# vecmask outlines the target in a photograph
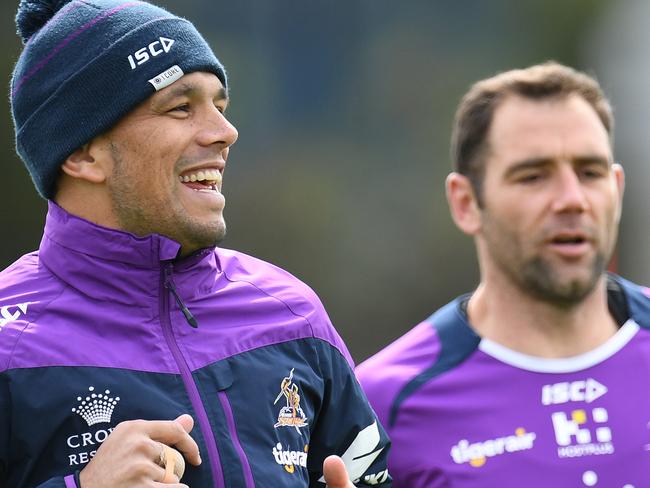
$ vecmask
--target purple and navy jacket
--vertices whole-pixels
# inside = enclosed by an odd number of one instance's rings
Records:
[[[188,465],[182,482],[194,487],[322,487],[322,462],[328,454],[341,454],[356,485],[391,486],[386,464],[389,442],[354,376],[350,355],[315,294],[304,284],[281,269],[235,251],[208,249],[177,261],[178,243],[154,234],[144,238],[98,226],[69,214],[51,202],[39,251],[24,256],[0,274],[0,487],[75,488],[75,477],[119,422],[134,419],[167,420],[188,412],[196,419],[192,434],[204,459],[200,468]]]
[[[388,463],[394,487],[405,488],[514,488],[579,487],[633,488],[650,487],[650,291],[611,274],[608,278],[608,301],[610,312],[621,327],[609,341],[588,353],[566,359],[544,359],[521,354],[477,335],[469,324],[465,310],[469,295],[457,298],[357,368],[357,375],[393,443]]]

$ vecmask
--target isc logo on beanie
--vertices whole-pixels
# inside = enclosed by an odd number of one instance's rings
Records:
[[[139,49],[134,53],[127,56],[132,70],[136,69],[140,65],[146,62],[151,58],[170,51],[172,45],[174,44],[175,40],[164,37],[159,37],[159,39],[150,43],[149,45]]]

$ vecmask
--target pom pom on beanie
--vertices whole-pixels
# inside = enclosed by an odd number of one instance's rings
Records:
[[[43,27],[48,20],[64,5],[72,0],[21,0],[17,12],[16,19],[17,33],[25,44],[32,35]]]

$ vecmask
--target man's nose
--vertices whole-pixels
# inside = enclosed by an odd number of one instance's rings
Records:
[[[224,113],[220,111],[215,107],[205,118],[204,122],[204,127],[198,135],[199,143],[203,145],[221,144],[225,147],[228,147],[235,143],[238,137],[238,132],[234,125],[225,117]]]
[[[564,168],[558,176],[557,188],[553,206],[555,211],[560,212],[582,212],[588,208],[588,200],[585,191],[584,184],[581,180],[580,176],[572,169]]]

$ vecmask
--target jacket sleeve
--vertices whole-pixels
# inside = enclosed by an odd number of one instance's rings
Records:
[[[34,488],[78,488],[73,475],[70,475],[65,477],[55,477],[50,479]]]
[[[387,488],[392,486],[392,480],[387,469],[387,459],[390,443],[387,435],[369,404],[353,372],[352,367],[346,359],[347,351],[342,351],[325,341],[320,341],[316,345],[320,370],[324,383],[324,394],[321,406],[312,435],[308,460],[308,467],[310,474],[310,487],[324,488],[325,484],[322,472],[322,465],[325,458],[333,454],[341,456],[346,465],[348,473],[356,486],[378,486]],[[342,344],[337,347],[345,348]]]
[[[11,443],[11,398],[6,375],[0,373],[0,487],[9,487],[9,482],[11,455],[10,447]],[[79,488],[75,480],[74,474],[64,477],[62,476],[54,477],[38,485],[33,488]]]
[[[6,377],[4,374],[0,374],[0,486],[7,486],[9,449],[10,425],[10,412],[9,408],[10,402],[9,394]]]

